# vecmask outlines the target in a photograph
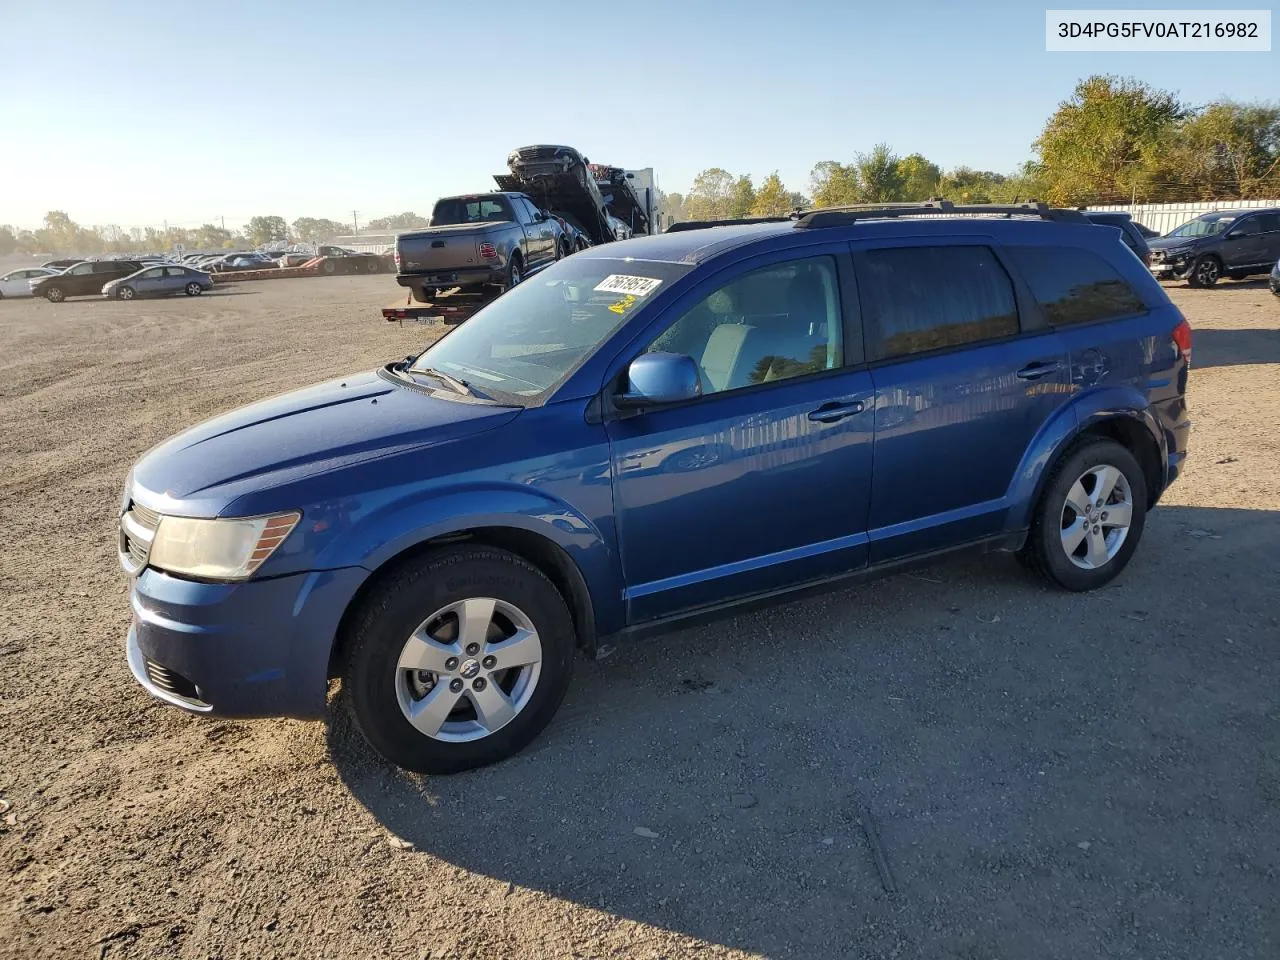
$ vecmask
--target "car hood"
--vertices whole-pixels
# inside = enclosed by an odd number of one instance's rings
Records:
[[[500,426],[518,415],[521,409],[453,400],[393,383],[372,371],[293,391],[223,414],[176,435],[149,451],[135,465],[132,475],[136,498],[151,509],[208,516],[215,515],[238,497],[339,468],[348,464],[434,446]]]
[[[1201,243],[1212,238],[1170,237],[1159,237],[1147,239],[1148,246],[1153,250],[1160,250],[1167,251],[1197,246]]]

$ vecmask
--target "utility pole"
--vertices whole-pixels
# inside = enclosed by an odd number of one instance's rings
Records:
[[[354,210],[352,211],[353,225],[353,232],[357,235],[359,231],[358,222],[358,211]]]
[[[220,216],[221,229],[225,232],[225,216]]]

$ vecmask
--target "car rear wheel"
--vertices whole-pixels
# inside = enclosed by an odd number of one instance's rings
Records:
[[[570,683],[576,647],[573,623],[561,594],[541,572],[521,558],[491,547],[448,547],[407,564],[377,586],[365,600],[345,639],[349,652],[343,675],[343,690],[357,726],[374,749],[399,767],[423,773],[448,774],[487,765],[517,754],[545,728],[557,710]]]
[[[203,290],[202,286],[197,282],[192,281],[186,285],[185,290],[186,295],[191,296],[197,296],[201,294]]]
[[[55,286],[50,286],[45,292],[45,296],[48,301],[54,303],[59,303],[65,301],[65,292],[61,287]]]
[[[522,273],[522,265],[518,257],[513,257],[509,264],[507,281],[504,289],[508,290],[519,284],[523,278]]]
[[[380,272],[380,264],[376,258],[369,258],[366,264],[366,271],[371,274]]]
[[[1042,495],[1028,537],[1019,558],[1031,568],[1056,585],[1071,591],[1086,591],[1101,587],[1116,577],[1128,563],[1136,549],[1144,528],[1148,497],[1144,473],[1134,456],[1124,447],[1113,441],[1093,438],[1075,447],[1055,469]]]
[[[117,298],[121,300],[131,300],[135,298],[136,292],[131,286],[125,285],[117,289]]]
[[[1198,288],[1206,288],[1215,285],[1222,276],[1222,265],[1216,256],[1208,255],[1203,255],[1196,260],[1188,277],[1188,282],[1190,286]]]

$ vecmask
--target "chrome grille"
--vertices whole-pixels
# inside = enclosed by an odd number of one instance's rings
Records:
[[[137,575],[147,564],[150,548],[161,516],[156,512],[131,501],[120,519],[120,535],[118,553],[121,564],[128,574]]]
[[[144,527],[153,530],[159,525],[160,516],[158,513],[136,503],[132,503],[130,511],[134,516]]]

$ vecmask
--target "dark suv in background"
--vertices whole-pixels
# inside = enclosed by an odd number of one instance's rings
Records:
[[[1143,228],[1133,220],[1131,214],[1124,212],[1092,212],[1086,211],[1085,216],[1091,221],[1100,225],[1113,226],[1121,230],[1121,240],[1150,268],[1152,261],[1152,252]],[[1154,230],[1148,232],[1154,235]]]
[[[73,296],[100,296],[104,285],[110,282],[133,274],[145,268],[149,264],[133,260],[102,260],[82,262],[68,268],[61,273],[31,282],[32,296],[44,297],[55,304]]]
[[[1208,213],[1189,221],[1162,237],[1149,241],[1152,252],[1151,270],[1159,280],[1186,279],[1192,287],[1210,287],[1223,278],[1242,279],[1252,275],[1266,274],[1280,258],[1280,207],[1260,210],[1225,210]]]

